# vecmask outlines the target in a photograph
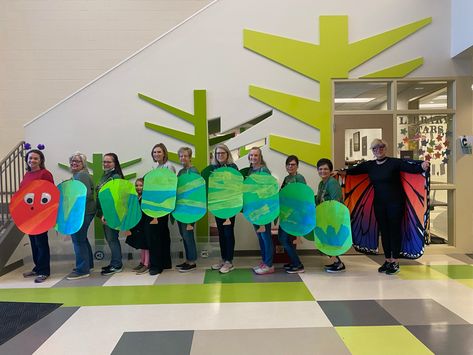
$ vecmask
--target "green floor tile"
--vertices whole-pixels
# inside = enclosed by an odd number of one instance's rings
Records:
[[[381,354],[385,355],[414,354],[418,355],[429,354],[434,354],[428,348],[403,326],[359,326],[353,327],[336,327],[335,329],[351,353],[355,355],[377,355]]]
[[[473,279],[473,266],[471,265],[431,265],[430,267],[433,269],[438,271],[444,274],[453,279]]]
[[[303,282],[278,282],[276,283],[261,283],[203,284],[171,285],[94,287],[56,288],[42,288],[0,289],[0,300],[7,301],[49,303],[60,303],[64,306],[90,306],[113,305],[156,304],[205,303],[252,302],[314,301],[314,298]]]
[[[226,274],[222,274],[217,270],[206,270],[204,280],[204,284],[217,283],[254,283],[253,273],[248,269],[236,269]]]
[[[400,272],[396,275],[400,278],[406,280],[437,280],[448,279],[448,277],[444,274],[431,268],[430,266],[424,265],[401,265]]]

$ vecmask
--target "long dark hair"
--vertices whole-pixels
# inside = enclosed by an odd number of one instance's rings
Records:
[[[39,150],[35,149],[32,149],[26,153],[25,159],[26,165],[26,169],[27,171],[31,171],[31,167],[28,164],[28,158],[31,153],[36,153],[40,158],[40,169],[45,169],[45,157],[43,153]]]
[[[115,166],[114,170],[123,180],[124,176],[118,157],[115,153],[107,153],[103,155],[106,156],[112,157],[112,158],[114,162]]]

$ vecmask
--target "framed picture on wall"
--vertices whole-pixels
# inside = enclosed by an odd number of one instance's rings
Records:
[[[356,151],[360,151],[360,132],[358,131],[353,134],[353,151],[358,152]]]
[[[353,139],[350,139],[349,152],[349,156],[350,158],[353,157]]]
[[[367,136],[363,136],[362,139],[362,154],[363,156],[367,156]]]

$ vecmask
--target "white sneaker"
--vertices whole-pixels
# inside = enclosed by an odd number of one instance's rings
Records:
[[[211,267],[212,270],[220,270],[224,264],[223,260],[222,262],[215,264],[214,263]]]
[[[252,269],[255,273],[256,271],[256,270],[260,269],[264,264],[263,262],[260,262],[259,265],[253,267]]]
[[[229,262],[225,262],[221,268],[220,268],[219,272],[224,274],[229,272],[233,270],[234,268],[233,264]]]
[[[256,274],[260,275],[274,273],[275,270],[273,265],[270,267],[264,264],[261,267],[256,270],[255,271]]]

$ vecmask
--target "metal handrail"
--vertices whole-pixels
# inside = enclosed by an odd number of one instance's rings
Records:
[[[24,147],[24,142],[22,141],[15,146],[7,155],[5,158],[0,161],[0,237],[12,221],[9,211],[9,206],[12,196],[19,188],[19,186],[25,172]]]

